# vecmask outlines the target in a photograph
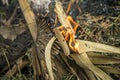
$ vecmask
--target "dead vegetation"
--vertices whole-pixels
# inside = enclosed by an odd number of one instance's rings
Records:
[[[55,3],[50,3],[50,13],[43,14],[42,12],[36,13],[31,7],[27,0],[20,0],[16,1],[12,0],[9,5],[14,8],[8,7],[4,8],[5,4],[0,6],[0,36],[0,79],[3,80],[11,79],[14,80],[68,80],[119,80],[120,78],[120,20],[120,13],[119,9],[120,1],[109,1],[106,0],[102,2],[101,0],[97,2],[96,0],[80,1],[81,0],[55,0]],[[100,8],[98,4],[102,4]],[[71,16],[68,20],[68,15]],[[93,1],[96,2],[92,5]],[[109,3],[113,2],[113,5]],[[10,14],[6,13],[10,11]],[[89,3],[89,5],[84,5]]]

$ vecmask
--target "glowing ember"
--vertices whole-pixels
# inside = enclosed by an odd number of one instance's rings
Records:
[[[67,24],[67,26],[63,27],[64,26],[60,26],[59,29],[63,35],[66,41],[68,41],[69,45],[69,46],[72,50],[76,52],[77,51],[79,47],[79,42],[78,44],[75,40],[75,34],[77,29],[79,25],[80,24],[78,24],[73,20],[71,16],[68,16],[66,20],[66,22],[69,22],[65,24]],[[71,26],[71,25],[68,24],[70,23],[74,25],[73,29]]]

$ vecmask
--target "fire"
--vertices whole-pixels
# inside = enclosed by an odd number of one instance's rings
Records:
[[[79,25],[79,24],[74,21],[71,16],[68,16],[66,19],[66,26],[65,27],[61,26],[60,25],[59,29],[63,35],[66,41],[68,42],[70,49],[76,52],[78,51],[79,45],[76,41],[75,38],[75,34],[77,29]],[[73,24],[74,27],[70,26]]]
[[[77,41],[75,44],[75,50],[77,51],[79,48],[79,43]]]

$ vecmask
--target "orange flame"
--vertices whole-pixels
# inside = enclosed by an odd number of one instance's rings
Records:
[[[75,38],[75,34],[77,29],[79,25],[79,24],[74,21],[71,16],[68,16],[66,19],[66,23],[67,21],[75,26],[73,28],[69,25],[67,23],[67,26],[66,27],[60,26],[59,29],[63,35],[65,39],[69,44],[69,46],[71,49],[72,50],[76,52],[78,51],[79,45],[76,41]]]

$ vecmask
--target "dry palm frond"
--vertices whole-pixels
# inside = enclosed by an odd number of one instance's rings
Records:
[[[88,51],[89,53],[89,51],[104,52],[117,53],[118,55],[120,53],[120,49],[118,48],[112,47],[105,45],[96,43],[94,44],[95,43],[89,44],[92,42],[88,43],[90,42],[87,43],[87,41],[84,45],[84,42],[80,41],[82,42],[78,42],[79,43],[79,47],[80,47],[78,51],[79,54],[71,54],[71,57],[75,60],[77,64],[85,70],[87,69],[91,71],[98,77],[99,77],[104,80],[112,80],[112,78],[106,73],[102,70],[97,67],[98,66],[93,65],[93,64],[86,53]],[[56,1],[56,12],[58,15],[59,20],[62,25],[63,25],[67,24],[65,23],[66,15],[63,10],[59,1],[57,0]],[[56,35],[59,41],[60,38]],[[82,43],[83,45],[80,44]],[[62,43],[61,46],[62,48]],[[86,48],[85,46],[86,44]],[[92,46],[94,47],[91,47]],[[115,49],[115,52],[114,51]]]
[[[54,36],[49,42],[46,47],[45,52],[45,56],[46,64],[48,71],[48,72],[50,76],[50,80],[54,80],[53,72],[52,69],[51,58],[51,54],[50,54],[53,43],[54,42],[56,38]]]

